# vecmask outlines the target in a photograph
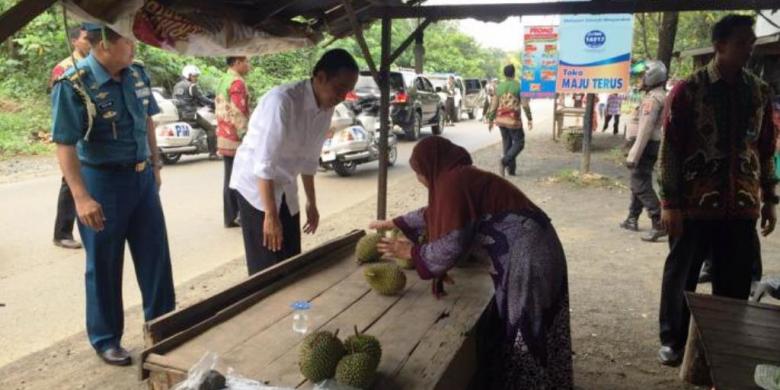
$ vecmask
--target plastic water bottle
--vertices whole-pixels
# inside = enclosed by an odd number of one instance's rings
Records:
[[[291,304],[293,311],[293,317],[292,330],[297,333],[301,334],[305,334],[308,332],[309,324],[309,320],[308,313],[312,305],[307,301],[300,300],[302,301],[296,301]]]

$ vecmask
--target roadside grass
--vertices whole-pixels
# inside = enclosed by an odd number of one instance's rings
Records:
[[[54,146],[51,142],[50,135],[50,110],[48,102],[29,100],[15,100],[0,97],[0,159],[21,155],[37,155],[50,153],[54,150]]]

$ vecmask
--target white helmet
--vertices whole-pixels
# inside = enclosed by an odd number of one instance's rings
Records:
[[[190,64],[183,67],[181,74],[183,78],[187,79],[191,76],[197,76],[201,73],[198,67]]]
[[[662,84],[667,81],[667,69],[664,63],[656,60],[646,61],[646,68],[645,73],[643,77],[643,82],[646,87],[655,87]]]

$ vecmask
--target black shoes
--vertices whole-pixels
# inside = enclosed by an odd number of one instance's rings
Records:
[[[54,239],[53,241],[54,245],[67,249],[81,249],[83,245],[79,242],[75,240],[71,239]]]
[[[121,347],[109,347],[101,352],[97,352],[98,356],[106,363],[110,365],[121,366],[129,366],[132,362],[130,354],[128,351]]]
[[[666,346],[662,346],[658,352],[658,359],[661,364],[668,366],[675,367],[679,366],[682,362],[682,355],[681,351],[675,351],[672,347]]]
[[[638,227],[638,218],[629,216],[619,226],[624,229],[631,231],[637,232],[639,230]]]

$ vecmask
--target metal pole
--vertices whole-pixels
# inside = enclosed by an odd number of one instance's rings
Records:
[[[380,137],[379,148],[380,152],[379,165],[378,188],[377,220],[385,220],[387,216],[387,188],[388,154],[388,138],[390,122],[389,119],[389,59],[391,48],[391,19],[385,15],[382,19],[381,44],[381,59],[379,75],[380,101]]]
[[[593,129],[592,128],[593,117],[592,117],[595,100],[595,94],[589,93],[586,100],[583,129],[583,140],[582,151],[581,172],[582,174],[589,173],[591,165],[591,141]]]

